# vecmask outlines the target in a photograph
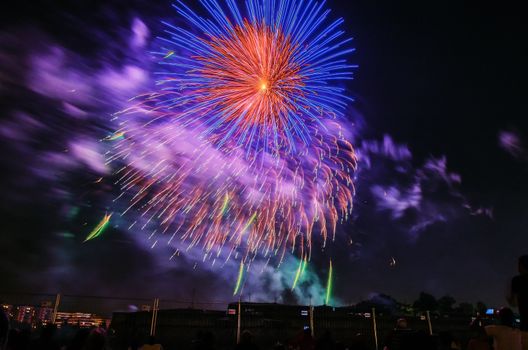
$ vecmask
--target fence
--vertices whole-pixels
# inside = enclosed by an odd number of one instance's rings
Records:
[[[361,344],[370,349],[380,349],[383,345],[383,340],[394,327],[398,316],[377,314],[375,308],[369,313],[355,313],[352,308],[342,307],[318,306],[286,305],[272,303],[262,303],[211,301],[179,300],[148,298],[109,297],[93,295],[10,293],[0,293],[0,302],[13,307],[10,311],[11,321],[19,326],[30,324],[33,329],[48,323],[63,325],[87,327],[105,324],[109,327],[113,349],[126,349],[130,343],[143,341],[148,335],[154,335],[163,342],[166,349],[191,347],[199,332],[211,334],[214,338],[216,349],[232,348],[234,344],[240,340],[241,332],[247,330],[251,332],[256,343],[264,347],[272,347],[277,341],[285,344],[298,337],[305,327],[309,327],[316,338],[328,330],[332,333],[333,338],[344,344]],[[407,317],[410,328],[428,334],[445,330],[462,332],[467,329],[468,318],[457,320],[433,317],[427,313],[420,317]]]

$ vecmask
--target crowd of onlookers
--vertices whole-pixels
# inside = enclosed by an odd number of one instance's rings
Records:
[[[496,320],[492,323],[478,317],[469,325],[472,336],[468,343],[463,344],[448,332],[442,332],[433,336],[426,332],[413,330],[408,327],[407,320],[402,318],[397,321],[396,326],[385,338],[380,340],[378,348],[387,350],[528,350],[528,254],[519,258],[519,274],[512,279],[508,302],[519,310],[520,326],[515,325],[514,312],[509,308],[502,308],[498,313]],[[33,337],[29,329],[9,328],[9,319],[0,309],[0,350],[110,350],[109,335],[105,325],[90,329],[84,328],[72,329],[66,325],[62,326],[60,336],[56,326],[51,324],[42,328],[38,337]],[[371,350],[372,346],[359,333],[355,338],[354,344],[344,344],[334,340],[330,331],[326,331],[317,339],[312,336],[312,330],[307,327],[286,343],[276,343],[272,350]],[[191,350],[212,350],[216,349],[213,333],[200,331],[191,345]],[[250,332],[243,331],[237,344],[233,346],[233,350],[261,350]],[[146,342],[129,344],[126,350],[162,350],[163,346],[153,337],[148,337]],[[64,336],[68,329],[71,333]]]
[[[432,336],[426,331],[417,331],[408,327],[407,320],[402,318],[397,321],[396,326],[387,336],[380,340],[379,349],[388,350],[508,350],[522,350],[522,333],[520,329],[514,327],[514,315],[511,309],[504,308],[499,311],[497,321],[491,324],[484,324],[490,320],[475,319],[470,325],[471,339],[463,343],[449,332],[442,332]],[[7,331],[7,336],[3,335],[0,350],[108,350],[112,349],[143,350],[162,350],[163,346],[153,337],[147,337],[143,342],[134,341],[125,346],[111,347],[112,331],[107,331],[105,326],[91,328],[73,328],[64,324],[59,330],[55,325],[49,325],[34,334],[28,329],[19,329],[13,328]],[[345,344],[334,339],[331,332],[327,329],[317,338],[313,337],[311,328],[305,328],[299,332],[297,336],[283,343],[277,342],[271,349],[276,350],[373,350],[372,339],[360,334],[352,337],[353,341]],[[215,342],[215,337],[211,331],[199,331],[190,345],[185,347],[194,350],[204,350],[225,349],[225,346],[218,346]],[[265,349],[257,343],[251,332],[246,330],[241,333],[239,342],[231,348],[234,350],[258,350]],[[7,318],[2,319],[2,330],[4,335],[7,328]]]
[[[43,327],[37,337],[34,337],[30,329],[26,328],[20,329],[15,328],[9,329],[9,324],[7,319],[3,313],[0,313],[1,320],[0,349],[3,350],[101,350],[108,349],[108,340],[105,327],[96,327],[92,329],[84,328],[77,329],[73,335],[66,341],[63,337],[59,337],[57,326],[51,324]]]

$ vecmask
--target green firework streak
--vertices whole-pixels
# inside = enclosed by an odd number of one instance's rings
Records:
[[[326,292],[325,304],[328,305],[330,301],[331,297],[333,281],[333,273],[332,262],[330,259],[329,267],[329,271],[327,283]]]

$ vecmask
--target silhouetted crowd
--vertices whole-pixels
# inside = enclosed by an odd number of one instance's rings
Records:
[[[519,258],[519,274],[512,279],[508,301],[511,306],[519,309],[520,325],[516,326],[514,313],[512,309],[505,307],[498,312],[495,322],[491,323],[487,320],[477,317],[470,325],[471,339],[465,344],[448,332],[441,332],[435,336],[423,331],[416,331],[408,327],[407,319],[402,318],[398,320],[394,329],[378,344],[378,348],[387,350],[528,350],[528,254]],[[30,329],[10,329],[8,317],[0,309],[0,350],[110,350],[109,335],[105,324],[98,327],[74,329],[66,324],[59,331],[55,325],[48,325],[42,328],[38,334],[32,334]],[[306,326],[292,339],[284,343],[278,342],[273,346],[273,350],[372,350],[372,346],[362,334],[356,334],[352,343],[344,344],[334,339],[328,329],[319,337],[314,339],[312,330]],[[191,350],[213,350],[221,348],[216,346],[213,334],[207,331],[199,331],[191,345]],[[232,349],[237,350],[261,350],[251,333],[246,330],[241,333],[239,341]],[[126,346],[127,350],[163,350],[163,346],[151,335],[142,345],[135,342]]]
[[[79,328],[70,339],[66,341],[58,335],[58,330],[56,326],[51,324],[44,327],[40,330],[40,334],[34,338],[30,329],[11,329],[7,331],[7,318],[3,314],[2,329],[3,339],[2,341],[3,345],[2,350],[99,350],[108,349],[107,344],[107,335],[104,327],[96,327],[92,329],[84,328]]]

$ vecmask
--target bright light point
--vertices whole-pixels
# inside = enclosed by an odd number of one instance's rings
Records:
[[[262,83],[261,86],[261,91],[266,91],[267,89],[267,84],[266,83]]]

